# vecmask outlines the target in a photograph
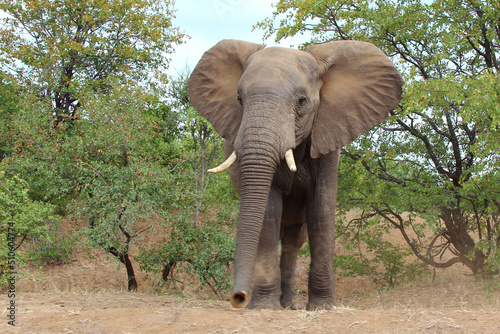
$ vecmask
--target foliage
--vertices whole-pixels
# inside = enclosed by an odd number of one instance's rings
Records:
[[[157,223],[172,219],[179,220],[172,240],[179,251],[187,236],[197,237],[205,243],[223,238],[221,252],[214,261],[228,264],[232,255],[226,234],[216,233],[221,221],[210,224],[206,221],[199,230],[194,230],[209,204],[221,199],[227,205],[233,205],[236,197],[233,191],[228,197],[222,185],[228,186],[228,177],[224,176],[208,184],[207,166],[222,158],[222,141],[208,124],[197,115],[190,105],[185,76],[173,81],[165,103],[157,97],[166,92],[168,57],[175,44],[181,43],[185,35],[172,26],[173,1],[153,0],[140,1],[60,0],[37,1],[27,0],[0,0],[0,9],[4,14],[0,19],[0,87],[0,157],[2,161],[2,216],[2,221],[15,221],[18,240],[26,240],[26,256],[43,265],[68,261],[71,256],[72,246],[83,234],[65,235],[60,228],[60,221],[85,221],[89,226],[80,230],[93,247],[102,248],[126,266],[130,291],[138,287],[129,253],[132,243],[141,243],[141,237]],[[219,290],[223,288],[228,276],[214,266],[206,280]],[[201,278],[204,274],[202,261],[192,260],[189,264]],[[176,217],[178,208],[182,210],[183,217]],[[208,259],[211,254],[202,254],[202,259]]]
[[[168,184],[170,178],[163,154],[168,148],[168,143],[161,143],[163,129],[155,123],[157,119],[149,114],[154,109],[153,100],[138,87],[132,88],[109,81],[110,90],[105,94],[90,93],[82,97],[86,102],[81,112],[86,116],[70,125],[66,124],[54,129],[50,112],[51,104],[28,97],[9,124],[10,143],[7,151],[11,153],[7,160],[9,173],[21,174],[31,186],[30,193],[31,198],[57,205],[59,214],[64,215],[72,214],[73,219],[82,219],[89,222],[87,233],[93,246],[100,247],[114,255],[125,264],[128,260],[128,250],[132,240],[148,228],[145,221],[160,214],[169,201]]]
[[[376,217],[371,218],[373,219],[353,221],[349,229],[345,229],[340,223],[337,227],[337,233],[343,241],[346,246],[346,254],[337,254],[334,261],[337,272],[343,276],[370,276],[376,284],[386,287],[392,287],[399,283],[415,281],[418,277],[424,277],[427,273],[426,266],[421,262],[414,259],[412,251],[402,245],[394,244],[387,240],[391,229],[389,225]],[[361,213],[361,217],[365,216]]]
[[[500,67],[500,6],[494,1],[456,0],[418,1],[414,0],[386,0],[374,2],[364,0],[342,1],[333,0],[311,1],[307,0],[293,1],[281,0],[275,6],[274,16],[258,24],[259,28],[265,29],[267,38],[275,34],[276,40],[310,31],[313,37],[310,43],[324,42],[339,39],[352,39],[369,41],[380,47],[400,69],[406,81],[402,102],[385,123],[342,150],[343,156],[339,186],[339,204],[343,213],[356,207],[362,211],[360,237],[368,229],[375,214],[400,232],[409,247],[420,260],[435,267],[448,267],[456,263],[464,263],[474,273],[489,275],[499,273],[498,259],[500,200],[500,155],[499,125],[500,109],[499,71]],[[356,233],[353,221],[344,221],[344,228]],[[280,17],[279,25],[275,27],[275,20]]]
[[[7,175],[4,170],[6,166],[2,163],[0,166],[0,284],[4,284],[3,277],[4,272],[7,271],[7,259],[15,260],[15,267],[24,264],[34,255],[39,255],[39,253],[34,254],[28,251],[22,246],[31,241],[36,240],[43,242],[50,242],[50,234],[48,230],[48,223],[57,223],[57,219],[54,213],[54,206],[50,204],[38,201],[32,201],[29,197],[29,187],[28,183],[17,175]],[[14,255],[8,256],[11,250],[8,244],[13,241]]]
[[[169,204],[171,172],[179,151],[172,135],[172,110],[154,97],[163,92],[166,81],[164,71],[168,65],[168,54],[173,52],[173,46],[181,42],[184,34],[172,26],[173,2],[156,0],[137,1],[63,0],[34,1],[28,0],[0,1],[0,10],[4,13],[0,30],[0,50],[1,82],[0,107],[2,121],[0,147],[6,174],[10,178],[18,176],[26,182],[26,192],[32,202],[47,204],[61,216],[88,222],[88,228],[82,230],[88,237],[92,246],[99,247],[113,255],[126,266],[130,290],[137,286],[128,249]],[[63,261],[69,254],[68,244],[77,236],[61,236],[58,222],[39,222],[46,233],[44,238],[34,237],[29,242],[32,257],[44,261]]]
[[[223,298],[225,292],[229,291],[232,283],[231,279],[230,266],[234,258],[234,251],[235,219],[236,205],[219,208],[216,219],[207,219],[196,227],[192,224],[190,215],[182,214],[175,219],[169,226],[171,230],[168,238],[162,242],[160,246],[155,245],[152,249],[142,251],[137,259],[141,264],[141,269],[156,276],[162,276],[165,281],[175,284],[177,277],[173,270],[184,272],[190,277],[193,272],[199,280],[199,290],[207,284],[218,298]]]
[[[0,19],[2,23],[0,31],[0,60],[6,68],[20,80],[23,84],[37,89],[39,95],[52,101],[57,123],[78,117],[77,111],[81,104],[80,93],[88,91],[102,91],[107,89],[106,80],[110,75],[131,82],[142,82],[146,84],[157,84],[165,80],[164,71],[168,65],[167,55],[173,52],[173,45],[181,42],[184,35],[172,26],[173,2],[160,0],[105,1],[97,0],[50,0],[46,1],[24,0],[0,0],[0,7],[7,15]]]
[[[219,194],[229,191],[235,198],[235,191],[230,187],[227,173],[211,178],[207,170],[225,160],[223,154],[223,140],[206,120],[192,107],[189,96],[187,82],[189,75],[182,72],[176,79],[171,81],[169,89],[170,106],[176,113],[178,117],[179,142],[181,150],[179,165],[182,169],[177,175],[183,179],[178,182],[179,186],[178,190],[181,199],[191,201],[194,211],[194,220],[192,224],[196,225],[205,205],[216,201]]]

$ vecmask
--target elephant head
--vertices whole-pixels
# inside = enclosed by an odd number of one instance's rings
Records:
[[[300,145],[307,142],[308,154],[312,160],[339,149],[387,118],[389,111],[397,106],[401,97],[403,81],[399,72],[383,52],[370,43],[355,41],[337,41],[307,47],[306,51],[260,45],[236,40],[223,40],[205,53],[194,70],[188,82],[192,104],[213,126],[233,152],[228,162],[214,171],[220,171],[237,159],[237,187],[240,194],[240,206],[236,242],[234,292],[231,303],[237,307],[244,304],[250,286],[256,259],[256,254],[270,190],[278,166],[286,160],[292,173],[297,168],[292,151]]]

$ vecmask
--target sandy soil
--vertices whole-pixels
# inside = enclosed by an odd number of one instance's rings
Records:
[[[4,290],[0,300],[3,309],[0,324],[0,333],[231,333],[314,333],[318,332],[339,333],[500,333],[500,292],[484,288],[484,284],[470,276],[465,269],[459,267],[438,273],[435,282],[422,282],[403,285],[390,290],[379,290],[366,278],[337,278],[337,292],[340,306],[330,311],[257,311],[231,308],[229,302],[211,299],[209,292],[195,293],[186,289],[175,296],[160,295],[153,292],[143,279],[139,293],[130,293],[125,291],[123,282],[124,272],[117,270],[117,264],[98,257],[91,261],[78,261],[70,265],[52,268],[41,274],[34,271],[16,284],[16,327],[8,326],[7,309],[10,300]],[[300,297],[304,303],[306,297],[305,286],[301,286]]]
[[[459,266],[437,272],[436,279],[401,285],[389,290],[381,290],[367,277],[337,277],[336,284],[338,307],[330,311],[258,311],[232,308],[226,300],[216,300],[210,290],[198,291],[189,277],[176,277],[185,283],[181,289],[170,291],[170,295],[159,295],[153,288],[143,273],[138,272],[139,292],[130,293],[125,290],[125,269],[116,262],[110,261],[96,250],[90,257],[80,252],[74,262],[66,265],[47,268],[42,271],[28,268],[21,271],[22,279],[16,283],[16,312],[15,327],[8,325],[8,307],[10,300],[5,290],[0,291],[0,333],[237,333],[482,333],[500,333],[500,291],[485,287],[484,283],[472,277],[466,268]],[[301,259],[297,276],[300,302],[305,306],[307,295],[307,271],[308,259]]]
[[[434,309],[400,307],[387,309],[366,309],[339,307],[331,311],[308,312],[304,311],[255,311],[231,309],[226,303],[187,300],[138,293],[68,294],[49,294],[27,293],[18,299],[19,311],[16,317],[15,329],[7,324],[4,315],[0,329],[1,333],[313,333],[318,332],[341,333],[500,333],[500,310],[483,305],[476,309],[465,306]],[[4,306],[7,301],[2,299]]]

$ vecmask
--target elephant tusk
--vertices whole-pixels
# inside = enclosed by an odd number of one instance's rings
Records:
[[[285,159],[289,168],[292,172],[296,172],[297,170],[297,169],[293,154],[293,150],[291,149],[289,149],[285,154]]]
[[[208,170],[209,173],[213,173],[213,174],[222,172],[228,169],[237,159],[236,153],[234,151],[227,159],[227,160],[217,167],[213,168]]]

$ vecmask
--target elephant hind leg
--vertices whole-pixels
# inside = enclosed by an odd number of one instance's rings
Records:
[[[281,278],[281,297],[280,302],[283,307],[289,309],[300,309],[303,307],[296,301],[295,284],[295,276],[297,265],[297,261],[298,253],[307,238],[307,230],[305,224],[297,224],[293,225],[290,225],[283,228],[282,245],[282,251],[280,264]]]

